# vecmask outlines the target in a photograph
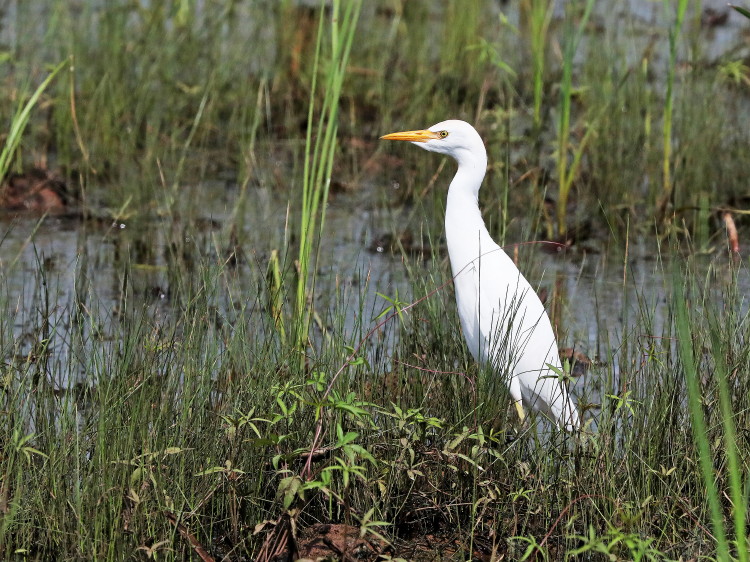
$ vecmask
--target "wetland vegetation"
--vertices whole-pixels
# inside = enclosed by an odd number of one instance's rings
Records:
[[[0,106],[3,180],[0,249],[0,557],[10,560],[285,560],[293,557],[351,560],[748,560],[747,522],[750,452],[750,335],[746,254],[750,136],[750,13],[704,0],[601,2],[593,0],[500,2],[332,1],[321,5],[290,0],[48,1],[5,2],[0,13]],[[442,235],[445,194],[454,163],[376,141],[382,133],[425,127],[451,117],[474,123],[487,144],[491,164],[480,197],[488,227],[546,299],[561,345],[593,357],[587,373],[568,381],[587,426],[579,436],[558,432],[545,419],[522,427],[514,420],[504,385],[473,363],[460,336]]]

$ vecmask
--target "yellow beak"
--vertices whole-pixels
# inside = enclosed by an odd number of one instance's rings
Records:
[[[410,142],[427,142],[427,141],[440,138],[438,133],[428,130],[417,130],[413,131],[397,132],[379,137],[383,140],[412,141]]]

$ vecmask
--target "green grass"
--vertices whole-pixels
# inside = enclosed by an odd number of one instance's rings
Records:
[[[745,559],[749,364],[746,262],[726,258],[724,231],[714,225],[716,211],[741,206],[747,190],[747,90],[739,64],[679,60],[685,46],[701,41],[700,30],[671,19],[645,35],[637,18],[619,23],[636,38],[599,25],[606,15],[578,1],[557,21],[546,2],[527,2],[525,21],[500,16],[479,2],[435,8],[426,3],[337,3],[323,9],[280,3],[206,2],[202,11],[189,2],[74,6],[64,1],[19,3],[13,23],[17,38],[0,65],[0,117],[7,125],[5,160],[13,171],[44,161],[68,178],[73,204],[86,217],[62,223],[25,217],[3,222],[0,251],[0,550],[4,559],[188,559],[200,544],[217,560],[271,559],[275,544],[320,522],[346,523],[371,540],[390,540],[392,557],[460,559],[644,560]],[[549,293],[564,337],[599,350],[602,361],[575,390],[591,426],[580,438],[535,427],[519,431],[509,414],[507,392],[471,360],[462,341],[441,240],[445,189],[454,164],[428,163],[418,151],[380,147],[373,140],[388,130],[424,127],[448,117],[474,121],[489,145],[491,165],[481,200],[490,229],[509,244],[545,237],[588,222],[591,233],[572,262],[589,284],[559,283]],[[356,205],[372,205],[371,224],[431,245],[428,251],[390,257],[396,281],[383,287],[355,266],[329,269],[330,257],[357,235],[330,223],[332,205],[359,217]],[[545,265],[533,247],[518,251],[522,269],[537,281]],[[583,310],[569,288],[596,291],[595,310]],[[332,185],[357,186],[359,194],[333,193]],[[40,4],[46,4],[47,28],[38,33]],[[71,255],[60,250],[74,229]],[[667,244],[660,220],[672,225]]]
[[[667,207],[671,200],[674,187],[672,173],[673,166],[672,153],[673,138],[672,123],[674,98],[675,76],[677,57],[678,41],[688,4],[688,0],[678,0],[673,25],[669,31],[669,62],[667,71],[662,132],[663,155],[662,160],[662,188],[663,194],[659,204],[659,213],[663,221],[667,213]],[[670,9],[670,2],[664,2],[665,11]]]
[[[722,501],[710,516],[699,459],[711,458],[713,483],[735,495],[748,450],[739,439],[734,462],[721,436],[725,410],[737,428],[747,427],[745,394],[727,397],[721,385],[744,388],[749,359],[742,343],[749,334],[742,296],[720,263],[689,300],[714,315],[718,295],[728,311],[707,322],[685,317],[686,297],[674,293],[675,322],[655,323],[653,294],[635,287],[639,304],[631,327],[613,346],[610,365],[596,369],[586,382],[589,400],[601,396],[601,408],[587,413],[597,420],[598,429],[580,441],[561,434],[537,437],[531,431],[508,441],[507,397],[470,363],[457,333],[451,295],[443,288],[385,324],[387,339],[367,337],[354,358],[345,358],[363,340],[347,337],[341,316],[329,318],[334,338],[319,342],[308,366],[301,370],[294,347],[278,345],[270,309],[264,307],[266,276],[252,266],[241,275],[219,262],[205,246],[192,270],[194,279],[170,299],[169,312],[137,296],[138,277],[145,275],[126,258],[112,266],[126,279],[115,322],[85,279],[93,273],[78,269],[78,297],[60,313],[53,310],[57,282],[41,269],[27,290],[37,312],[22,321],[28,335],[18,339],[6,322],[2,344],[5,355],[3,406],[3,521],[0,537],[6,557],[19,550],[38,560],[61,552],[72,558],[119,559],[139,548],[154,548],[168,558],[189,556],[191,549],[169,521],[172,514],[215,554],[232,545],[235,555],[259,553],[265,535],[250,532],[257,522],[278,517],[289,507],[301,528],[316,521],[347,522],[384,535],[402,546],[426,533],[458,539],[460,549],[496,550],[519,558],[531,544],[555,560],[565,552],[607,551],[627,560],[642,548],[660,559],[735,549],[713,539],[737,511]],[[689,342],[711,346],[700,355],[699,406],[706,416],[705,443],[695,448],[684,372],[693,373],[682,350],[686,334]],[[320,445],[332,451],[312,464],[312,479],[300,478],[318,419],[323,421]],[[441,280],[438,267],[412,274],[414,294],[428,294]],[[389,343],[402,364],[371,351]],[[680,273],[700,286],[702,277],[693,265]],[[80,381],[69,391],[58,391],[62,375]],[[71,357],[61,372],[54,362],[61,352]],[[347,364],[329,393],[325,391],[331,376]],[[169,265],[167,274],[184,277],[179,265]],[[363,322],[359,334],[376,323]]]
[[[330,22],[330,41],[325,43],[331,53],[326,55],[321,54],[324,32],[324,18],[320,19],[313,72],[305,147],[305,157],[299,222],[300,245],[298,257],[298,277],[294,315],[295,344],[302,352],[307,346],[311,324],[310,301],[314,296],[315,274],[310,275],[311,266],[317,262],[320,241],[315,239],[324,232],[326,209],[337,142],[338,122],[338,108],[352,44],[356,32],[361,2],[348,2],[343,7],[339,1],[333,1]],[[323,106],[316,111],[318,72],[322,73],[325,80],[322,89]],[[313,125],[317,115],[317,126]]]

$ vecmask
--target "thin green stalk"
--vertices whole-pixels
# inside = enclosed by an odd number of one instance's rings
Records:
[[[530,15],[531,46],[533,70],[534,129],[537,134],[541,131],[544,77],[545,59],[548,35],[554,4],[549,0],[531,0]]]
[[[574,59],[575,55],[594,5],[594,0],[587,0],[583,14],[580,19],[577,28],[573,32],[571,18],[567,18],[567,26],[563,62],[563,73],[560,88],[560,114],[558,128],[558,159],[557,164],[559,191],[557,206],[558,233],[561,238],[567,231],[567,203],[571,187],[581,159],[585,142],[592,131],[590,127],[585,137],[578,149],[569,169],[568,152],[570,141],[570,131],[571,105],[573,93],[572,79]]]
[[[505,163],[503,171],[503,180],[501,196],[501,219],[499,240],[501,245],[506,244],[506,238],[509,221],[508,217],[509,197],[511,182],[510,172],[511,168],[510,156],[512,151],[511,119],[513,115],[512,109],[513,97],[509,96],[509,101],[510,107],[506,114],[507,116],[503,123],[505,129],[504,133],[505,149]]]
[[[729,560],[729,550],[719,498],[714,477],[714,466],[710,448],[706,422],[703,415],[702,398],[699,383],[699,376],[696,364],[691,322],[688,314],[686,297],[683,285],[683,277],[680,273],[678,268],[675,268],[673,282],[675,310],[675,321],[678,340],[678,352],[684,368],[687,385],[689,410],[692,423],[693,437],[699,456],[700,465],[709,506],[714,534],[717,542],[717,560]]]
[[[170,206],[174,203],[179,189],[183,169],[191,146],[196,133],[203,117],[209,97],[209,93],[211,89],[209,79],[209,85],[207,85],[193,120],[190,130],[186,139],[182,146],[180,156],[177,164],[169,202]]]
[[[325,224],[325,210],[337,138],[338,112],[339,101],[362,1],[344,2],[335,0],[331,8],[331,52],[327,67],[323,103],[316,125],[313,125],[323,37],[323,18],[319,26],[308,115],[302,195],[301,199],[299,264],[295,312],[295,339],[298,350],[306,345],[311,317],[311,310],[306,301],[314,291],[315,275],[310,276],[312,255],[316,238],[320,236]],[[313,126],[315,133],[313,141]]]
[[[737,556],[741,562],[748,562],[748,547],[745,530],[746,526],[746,514],[747,504],[744,491],[742,468],[738,455],[734,413],[729,385],[729,370],[725,360],[726,346],[721,336],[722,332],[717,318],[709,318],[713,360],[719,394],[719,401],[722,423],[724,430],[725,449],[727,457],[731,498],[733,506],[733,513],[735,536],[737,547]]]
[[[10,167],[10,162],[20,142],[25,129],[28,123],[32,109],[34,108],[42,94],[58,73],[63,68],[71,62],[67,58],[56,66],[42,83],[37,88],[25,104],[20,105],[12,120],[7,139],[0,153],[0,178],[5,177]]]
[[[671,168],[672,154],[672,128],[673,106],[673,93],[677,51],[677,42],[688,5],[688,0],[678,0],[677,11],[673,26],[669,29],[669,63],[667,71],[667,77],[662,134],[663,145],[662,168],[662,198],[659,204],[658,214],[660,220],[664,220],[667,206],[672,198],[672,172]],[[668,0],[664,0],[665,9],[670,5]]]

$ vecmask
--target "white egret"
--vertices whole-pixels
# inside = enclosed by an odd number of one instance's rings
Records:
[[[492,239],[482,218],[478,203],[478,193],[486,172],[487,160],[486,149],[480,136],[470,124],[459,120],[446,120],[425,130],[399,132],[386,135],[381,139],[408,141],[426,150],[451,156],[459,165],[448,191],[445,221],[446,236],[461,327],[471,353],[479,363],[489,363],[497,374],[504,377],[521,420],[525,419],[523,404],[543,413],[569,432],[580,427],[579,415],[558,375],[562,369],[556,341],[549,318],[540,299],[510,258]]]

